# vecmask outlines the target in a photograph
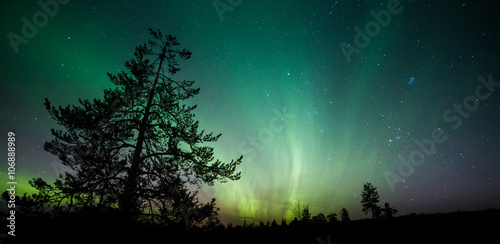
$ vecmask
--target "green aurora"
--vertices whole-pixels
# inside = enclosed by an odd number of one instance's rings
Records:
[[[7,148],[7,131],[15,132],[17,156],[16,172],[18,193],[33,191],[28,184],[29,179],[41,177],[52,183],[64,169],[54,156],[43,150],[43,143],[50,139],[50,129],[58,126],[44,109],[43,101],[46,96],[56,105],[76,104],[79,99],[103,98],[103,90],[112,86],[106,73],[118,73],[130,58],[136,46],[148,40],[148,28],[158,29],[177,37],[182,46],[193,53],[192,58],[182,64],[178,79],[194,80],[202,92],[189,102],[199,106],[195,111],[202,129],[223,134],[215,146],[216,157],[225,161],[244,155],[241,180],[202,188],[199,196],[204,202],[215,196],[224,223],[257,222],[285,218],[292,221],[291,207],[297,201],[308,205],[313,214],[339,212],[344,206],[354,219],[370,217],[361,213],[360,194],[364,182],[370,182],[378,188],[382,203],[387,202],[399,210],[399,214],[481,210],[487,207],[500,207],[500,153],[497,147],[500,143],[500,93],[492,92],[489,98],[478,102],[478,108],[454,130],[451,122],[443,121],[443,113],[473,94],[480,82],[477,77],[491,74],[495,81],[500,77],[498,44],[500,40],[499,13],[494,1],[429,1],[400,1],[401,12],[397,14],[371,38],[368,45],[351,54],[349,63],[340,46],[342,42],[354,45],[357,27],[366,32],[364,25],[376,20],[369,12],[386,10],[389,1],[194,1],[91,1],[60,3],[59,8],[27,43],[18,44],[18,53],[8,39],[9,32],[23,36],[23,16],[30,20],[43,8],[34,1],[2,2],[0,6],[2,42],[0,46],[2,83],[0,117],[2,135],[1,148]],[[434,127],[446,132],[446,141],[437,145],[435,151],[402,182],[395,183],[393,192],[385,174],[398,174],[399,156],[407,157],[417,148],[416,141],[430,138]],[[6,188],[6,165],[0,167],[0,188]],[[217,10],[215,2],[230,6],[230,10]]]

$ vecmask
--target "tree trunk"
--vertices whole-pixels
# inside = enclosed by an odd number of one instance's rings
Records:
[[[122,196],[120,209],[125,220],[129,221],[133,219],[137,213],[135,213],[137,204],[136,199],[137,198],[136,194],[138,182],[138,178],[140,169],[140,165],[142,161],[141,156],[142,151],[145,138],[145,132],[147,128],[150,112],[151,107],[155,93],[155,89],[158,81],[163,61],[165,56],[162,56],[156,73],[154,82],[151,90],[149,93],[148,102],[145,108],[144,116],[141,122],[138,135],[130,168],[129,168],[127,173],[128,175],[125,184],[124,188],[124,192]]]

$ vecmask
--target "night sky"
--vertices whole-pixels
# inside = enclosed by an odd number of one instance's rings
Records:
[[[469,211],[500,207],[500,82],[500,24],[500,13],[494,1],[346,1],[309,0],[305,1],[197,0],[169,1],[60,1],[57,8],[51,5],[45,9],[34,1],[1,1],[0,6],[0,75],[2,85],[0,115],[2,159],[0,187],[5,190],[7,179],[7,132],[16,133],[18,195],[31,190],[26,181],[39,176],[52,183],[64,169],[56,157],[43,150],[44,142],[52,139],[50,129],[59,127],[46,111],[42,103],[46,97],[55,105],[77,104],[79,99],[103,98],[103,90],[113,86],[106,73],[117,74],[131,58],[135,47],[149,40],[149,27],[177,37],[182,46],[193,53],[192,58],[182,62],[177,79],[195,80],[202,92],[188,103],[199,105],[195,112],[201,129],[223,134],[219,141],[209,145],[215,147],[216,157],[227,162],[244,154],[241,180],[202,189],[199,196],[204,202],[215,196],[224,223],[254,222],[285,218],[292,220],[291,206],[297,201],[309,206],[312,214],[338,212],[345,206],[353,219],[371,217],[362,213],[360,202],[363,183],[370,182],[378,188],[381,206],[387,201],[398,210],[398,214]]]

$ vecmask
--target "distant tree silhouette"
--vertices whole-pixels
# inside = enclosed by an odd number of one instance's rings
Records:
[[[263,222],[261,221],[260,220],[259,227],[260,228],[264,228],[265,226]]]
[[[238,180],[241,174],[235,172],[237,166],[241,163],[242,157],[225,164],[218,160],[213,161],[213,148],[201,144],[209,142],[216,142],[220,136],[199,131],[193,112],[196,106],[186,106],[184,101],[198,94],[200,88],[192,88],[194,81],[174,80],[173,76],[180,70],[178,59],[188,60],[192,53],[178,48],[179,44],[176,38],[150,29],[152,39],[145,44],[137,47],[133,59],[125,63],[128,73],[123,71],[117,75],[107,74],[116,87],[104,91],[104,99],[80,100],[80,106],[55,107],[45,98],[45,106],[49,113],[65,130],[50,130],[55,139],[45,143],[44,149],[59,157],[63,164],[70,167],[73,172],[62,174],[51,189],[40,179],[34,179],[34,186],[42,194],[59,207],[65,206],[65,211],[73,211],[83,207],[99,207],[119,209],[123,219],[127,221],[136,221],[141,220],[166,223],[197,224],[207,220],[216,226],[218,222],[211,218],[216,212],[215,199],[208,203],[200,203],[196,197],[196,193],[188,189],[189,185],[200,186],[204,184],[212,185],[216,181]]]
[[[362,197],[361,202],[363,214],[364,213],[366,214],[371,211],[372,213],[372,217],[373,219],[377,219],[380,213],[380,208],[377,204],[379,201],[379,197],[377,189],[370,183],[365,183],[363,187],[363,190],[361,194]]]
[[[275,227],[274,228],[278,227],[278,225],[275,219],[274,219],[271,224],[271,227]]]
[[[281,225],[282,226],[287,226],[287,224],[286,219],[282,218]]]
[[[300,203],[300,200],[298,200],[293,206],[291,210],[295,218],[297,218],[299,220],[303,219],[302,218],[303,210]]]
[[[333,222],[337,222],[338,221],[337,218],[337,214],[333,213],[332,213],[327,216],[328,222],[333,223]]]
[[[340,213],[341,217],[341,221],[343,222],[347,222],[350,221],[349,212],[344,208],[343,207]]]
[[[385,218],[389,219],[393,217],[393,215],[397,213],[397,210],[393,208],[390,207],[389,203],[386,202],[383,209],[381,209],[384,217]]]
[[[301,221],[306,223],[310,222],[311,218],[311,214],[309,210],[309,205],[306,205],[303,210],[302,214],[302,218]]]
[[[311,221],[314,223],[327,223],[327,220],[324,214],[322,213],[317,214],[319,215],[313,216]]]

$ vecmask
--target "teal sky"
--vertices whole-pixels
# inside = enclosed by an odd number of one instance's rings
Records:
[[[388,13],[388,1],[224,1],[69,1],[45,19],[40,17],[34,21],[47,22],[27,42],[19,44],[17,54],[9,39],[10,32],[23,37],[23,16],[31,22],[43,8],[34,1],[0,2],[0,71],[2,83],[0,117],[1,130],[4,135],[0,147],[7,148],[7,131],[16,133],[17,166],[16,171],[19,192],[30,191],[27,181],[38,176],[52,182],[63,169],[56,158],[43,150],[43,143],[51,138],[50,129],[58,127],[43,107],[44,98],[48,98],[56,105],[76,104],[79,99],[103,98],[102,90],[113,86],[105,73],[117,74],[131,57],[135,47],[149,40],[148,28],[158,29],[177,37],[182,46],[193,53],[192,58],[182,63],[177,79],[195,80],[202,92],[189,102],[197,105],[196,114],[202,129],[223,135],[214,145],[217,158],[228,161],[244,154],[241,180],[202,189],[199,197],[205,200],[215,197],[224,222],[263,221],[282,218],[292,219],[290,208],[295,201],[309,205],[313,214],[337,212],[344,206],[354,219],[369,217],[361,213],[360,194],[364,182],[370,182],[378,188],[382,204],[386,201],[399,210],[399,214],[481,210],[487,207],[500,207],[500,171],[498,146],[500,142],[500,91],[489,91],[476,77],[492,75],[493,82],[500,78],[498,44],[500,40],[499,13],[494,1],[400,1],[401,12],[392,15],[386,26],[381,26],[369,12]],[[430,138],[435,127],[444,133],[445,142],[435,144],[435,151],[425,156],[408,177],[399,172],[400,156],[408,160],[413,151],[421,150],[415,142]],[[366,33],[366,24],[379,27],[366,46],[351,54],[349,63],[340,48],[341,42],[355,47],[356,26]],[[489,98],[469,100],[471,105],[463,105],[465,98],[472,95],[481,84],[481,93],[491,92]],[[454,111],[454,104],[471,107],[476,105],[467,118]],[[0,187],[6,187],[6,162],[0,169]],[[233,10],[218,13],[213,2]],[[390,183],[386,177],[388,173],[402,181]],[[452,129],[457,117],[463,120],[457,129]],[[447,122],[442,116],[448,109],[452,110]]]

